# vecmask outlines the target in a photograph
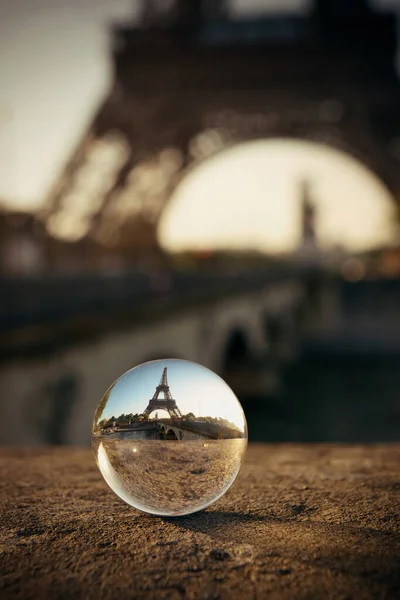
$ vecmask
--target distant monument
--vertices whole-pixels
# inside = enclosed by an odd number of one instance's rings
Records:
[[[310,182],[304,178],[300,183],[300,200],[301,222],[301,232],[302,234],[301,241],[296,253],[298,259],[309,262],[310,261],[320,260],[321,256],[321,251],[318,245],[316,234],[316,207],[315,202],[312,196]]]
[[[171,418],[176,417],[181,418],[182,416],[181,412],[178,407],[175,400],[172,397],[168,383],[167,376],[167,367],[164,368],[160,382],[156,389],[154,394],[143,414],[144,416],[148,417],[152,412],[160,410],[166,410],[169,414]],[[162,391],[164,395],[164,398],[158,398]]]
[[[313,200],[309,181],[303,180],[300,185],[301,193],[302,230],[302,237],[303,245],[317,247],[315,224],[316,212],[315,202]]]

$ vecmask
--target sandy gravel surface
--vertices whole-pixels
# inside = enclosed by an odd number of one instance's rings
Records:
[[[140,513],[123,502],[109,490],[94,461],[92,449],[2,449],[0,453],[0,599],[36,600],[42,598],[119,600],[127,598],[152,600],[219,599],[329,600],[400,599],[400,446],[260,445],[249,445],[245,463],[234,484],[220,500],[205,511],[185,517],[161,518]]]
[[[137,508],[166,516],[183,515],[205,507],[228,488],[236,476],[242,463],[247,443],[246,439],[173,441],[114,439],[103,438],[94,438],[94,448],[106,480],[110,487]]]

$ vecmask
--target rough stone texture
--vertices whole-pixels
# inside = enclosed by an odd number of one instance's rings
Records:
[[[400,598],[400,446],[268,445],[250,445],[245,464],[236,482],[224,497],[206,511],[186,517],[164,519],[139,513],[124,503],[108,489],[95,464],[91,450],[64,448],[26,449],[2,449],[0,453],[0,512],[1,526],[0,549],[0,598],[40,599],[45,598],[119,599],[123,598],[170,599],[264,599],[331,599]]]

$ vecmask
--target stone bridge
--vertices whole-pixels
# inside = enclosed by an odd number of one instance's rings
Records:
[[[159,429],[163,439],[172,440],[199,440],[216,439],[212,435],[205,432],[200,433],[189,427],[185,426],[180,426],[176,424],[172,423],[173,424],[161,423]]]
[[[257,384],[257,365],[262,365],[262,373],[271,357],[278,363],[291,360],[296,350],[296,332],[306,299],[310,275],[293,270],[261,271],[230,277],[186,280],[172,278],[168,294],[142,289],[127,281],[98,281],[90,293],[76,281],[43,289],[41,293],[31,284],[29,311],[18,306],[17,299],[25,296],[20,291],[6,285],[0,307],[0,350],[2,360],[0,370],[0,418],[2,425],[0,439],[2,443],[88,443],[94,410],[105,391],[122,373],[143,362],[159,358],[176,357],[201,363],[229,380],[229,373],[253,372],[249,379]],[[103,306],[99,302],[97,284],[110,296]],[[46,299],[53,311],[50,315],[42,311]],[[68,294],[68,311],[63,309],[61,299]],[[114,284],[113,301],[110,295]]]

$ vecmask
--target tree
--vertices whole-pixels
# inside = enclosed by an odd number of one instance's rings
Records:
[[[94,419],[94,421],[95,427],[101,418],[105,409],[110,398],[111,394],[116,382],[106,391],[106,392],[102,398],[96,409]]]

